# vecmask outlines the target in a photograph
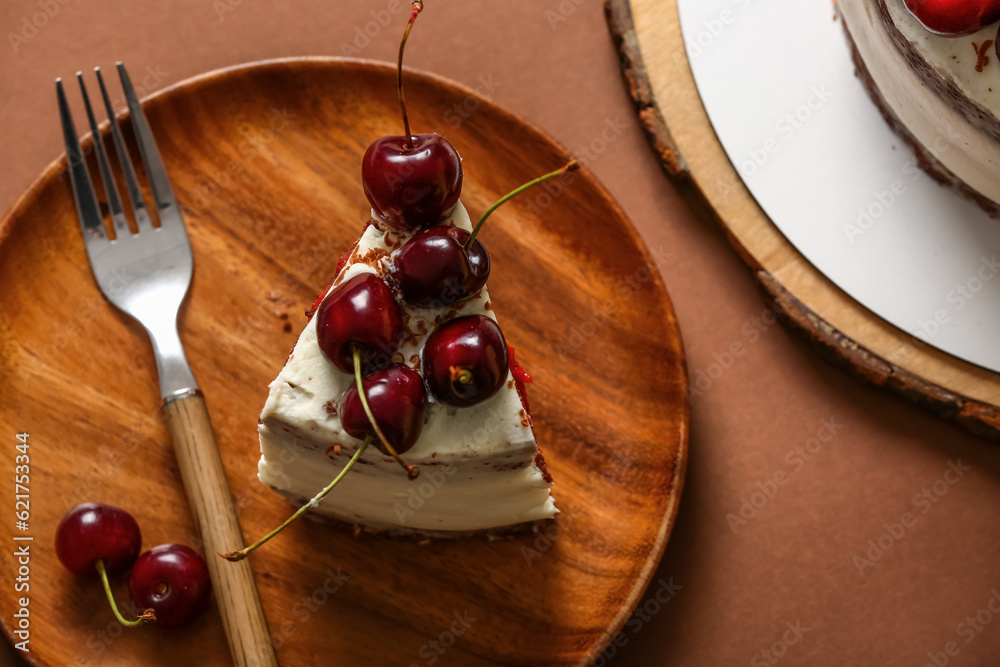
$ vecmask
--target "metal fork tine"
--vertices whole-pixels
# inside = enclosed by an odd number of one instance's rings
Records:
[[[126,196],[130,203],[135,217],[138,233],[154,229],[142,194],[137,179],[132,162],[123,140],[118,122],[115,114],[99,67],[94,67],[101,92],[105,109],[111,124],[112,135],[116,153],[125,178],[127,189]]]
[[[68,161],[68,167],[74,198],[88,253],[92,253],[106,246],[110,243],[106,234],[102,217],[94,190],[80,146],[63,87],[61,78],[56,78],[56,88],[62,126]]]
[[[97,155],[101,178],[108,201],[112,219],[116,233],[116,237],[120,239],[131,234],[122,206],[118,190],[114,180],[98,129],[84,81],[82,72],[77,72],[77,77],[84,102],[87,116]]]
[[[126,97],[132,120],[132,124],[150,185],[157,207],[162,226],[174,223],[184,224],[177,207],[177,201],[154,138],[124,65],[119,61],[116,65]]]

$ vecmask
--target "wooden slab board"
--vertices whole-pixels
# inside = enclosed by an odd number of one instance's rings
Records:
[[[1000,374],[975,366],[936,349],[894,327],[852,299],[818,271],[786,239],[758,205],[737,174],[715,134],[698,93],[685,50],[676,0],[606,0],[605,8],[610,30],[620,54],[623,76],[644,129],[667,174],[685,184],[708,204],[736,251],[756,275],[764,299],[786,325],[813,343],[823,356],[864,381],[885,388],[984,438],[1000,442]]]
[[[492,255],[491,294],[502,329],[535,381],[528,387],[537,434],[553,475],[560,520],[541,531],[494,542],[481,538],[421,544],[302,520],[250,557],[280,662],[290,666],[425,664],[452,665],[585,665],[598,655],[637,605],[666,545],[677,510],[687,456],[689,411],[683,346],[667,291],[636,230],[592,174],[583,170],[544,206],[529,195],[497,211],[480,236]],[[9,494],[0,528],[0,616],[10,637],[18,596],[30,596],[31,642],[27,659],[37,665],[231,665],[216,607],[188,628],[121,630],[95,580],[80,580],[61,567],[52,549],[57,522],[69,508],[83,501],[106,502],[132,511],[144,532],[143,548],[166,542],[198,543],[159,403],[152,352],[140,327],[105,303],[90,275],[63,157],[47,170],[0,223],[0,406],[1,475]],[[255,539],[287,517],[293,507],[257,480],[257,415],[317,292],[331,281],[338,259],[360,235],[370,213],[360,182],[360,157],[374,138],[401,132],[393,67],[341,59],[295,59],[262,63],[207,74],[158,93],[144,104],[186,218],[195,258],[195,277],[180,329],[189,359],[204,391],[245,537]],[[445,133],[465,159],[464,203],[474,216],[513,187],[568,162],[568,153],[541,132],[466,88],[430,75],[407,72],[407,102],[415,132],[438,129],[443,111],[474,99],[478,111]],[[24,532],[12,525],[15,433],[29,432],[31,516]],[[14,536],[31,536],[30,591],[15,594]],[[120,600],[127,597],[127,580],[119,575],[112,583]],[[126,116],[122,115],[134,163],[140,164]],[[634,275],[636,287],[623,293],[619,284]],[[106,125],[101,138],[112,151]]]

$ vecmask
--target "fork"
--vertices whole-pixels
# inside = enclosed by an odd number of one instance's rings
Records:
[[[60,78],[55,81],[74,199],[91,268],[101,292],[113,305],[139,322],[148,333],[154,351],[164,410],[187,495],[201,535],[215,593],[235,665],[278,665],[259,596],[248,561],[229,564],[215,555],[242,547],[244,543],[204,398],[187,361],[177,327],[178,311],[188,292],[193,272],[192,251],[181,212],[151,131],[124,66],[119,62],[116,67],[125,93],[133,129],[161,225],[153,226],[99,68],[95,70],[138,233],[131,233],[81,72],[77,72],[115,237],[108,237]]]

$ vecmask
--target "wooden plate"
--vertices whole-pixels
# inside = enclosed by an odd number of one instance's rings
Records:
[[[676,513],[685,468],[689,417],[684,352],[670,300],[651,256],[620,208],[591,174],[583,171],[560,192],[537,190],[501,209],[483,231],[494,265],[490,288],[504,332],[535,379],[530,390],[538,438],[548,458],[562,515],[549,534],[417,544],[301,521],[251,558],[280,659],[284,665],[581,665],[597,655],[635,607],[663,551]],[[267,390],[305,321],[303,312],[334,273],[337,260],[361,232],[369,211],[360,182],[360,158],[373,138],[401,132],[392,67],[342,59],[295,59],[250,65],[204,75],[155,94],[145,106],[185,214],[194,249],[196,274],[181,328],[190,361],[204,390],[246,537],[255,538],[288,516],[291,506],[256,480],[256,420]],[[30,542],[31,661],[40,665],[227,665],[227,646],[214,608],[190,628],[120,630],[96,581],[80,581],[59,566],[52,546],[59,517],[80,501],[100,501],[128,508],[144,530],[144,548],[167,541],[198,544],[159,405],[152,353],[142,330],[103,301],[89,272],[62,158],[47,170],[0,224],[0,292],[3,478],[12,487],[15,433],[30,432],[31,497]],[[415,131],[441,130],[465,156],[464,203],[475,215],[512,187],[568,161],[567,153],[541,132],[465,88],[434,76],[409,72],[406,95]],[[11,546],[2,548],[0,611],[10,636],[17,568]],[[0,535],[12,546],[13,518],[6,517]],[[120,599],[127,596],[126,579],[113,582]]]
[[[1000,374],[974,365],[932,347],[883,320],[846,294],[803,257],[765,214],[737,174],[714,131],[694,82],[682,35],[676,0],[606,0],[606,12],[611,31],[620,52],[623,74],[645,130],[666,172],[701,196],[727,232],[731,244],[755,273],[764,298],[782,321],[813,344],[823,356],[864,381],[889,390],[981,437],[1000,442]]]

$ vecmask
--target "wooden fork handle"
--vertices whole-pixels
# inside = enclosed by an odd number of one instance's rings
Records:
[[[199,393],[173,400],[163,405],[188,499],[199,529],[216,599],[222,618],[234,663],[238,667],[269,667],[278,665],[258,591],[248,561],[228,562],[217,554],[242,548],[244,543],[212,428],[204,397]]]

